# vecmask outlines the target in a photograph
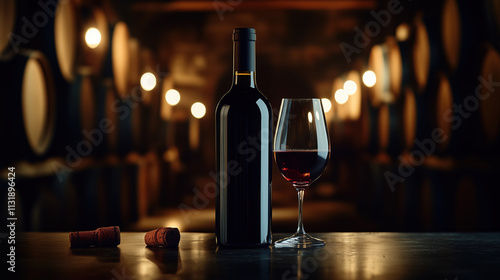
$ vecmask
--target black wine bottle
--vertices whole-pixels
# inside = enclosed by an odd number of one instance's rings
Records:
[[[216,113],[216,128],[217,182],[218,192],[216,198],[216,241],[219,246],[232,247],[252,247],[269,246],[271,242],[271,175],[272,153],[272,113],[270,105],[265,96],[257,89],[255,65],[255,30],[251,28],[235,28],[233,34],[233,83],[231,89],[222,97],[217,106]]]

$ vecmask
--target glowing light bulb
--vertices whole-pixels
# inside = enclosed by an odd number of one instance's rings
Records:
[[[155,88],[156,84],[156,79],[155,75],[150,72],[146,72],[141,76],[140,83],[142,88],[147,91],[150,91]]]
[[[405,41],[409,38],[411,30],[410,26],[406,23],[401,23],[396,29],[396,37],[398,41]]]
[[[86,43],[89,47],[93,49],[99,46],[99,45],[101,41],[101,35],[100,31],[96,28],[92,27],[93,28],[90,28],[86,31],[85,38]]]
[[[348,95],[352,95],[356,93],[357,89],[357,85],[354,81],[350,80],[347,80],[344,84],[343,90],[344,89]]]
[[[346,92],[346,91],[342,89],[338,89],[335,93],[334,97],[336,102],[339,104],[345,104],[347,101],[349,96]]]
[[[170,89],[166,92],[165,97],[166,101],[169,105],[173,106],[177,105],[180,101],[180,94],[177,90],[173,89]]]
[[[368,87],[372,87],[375,85],[376,81],[376,75],[373,71],[369,70],[363,74],[363,75],[362,79],[364,84]]]
[[[195,102],[191,107],[191,112],[194,117],[198,119],[202,118],[206,113],[206,108],[204,104],[200,102]]]
[[[325,114],[329,112],[331,109],[332,105],[330,100],[326,98],[322,98],[321,100],[324,111]]]

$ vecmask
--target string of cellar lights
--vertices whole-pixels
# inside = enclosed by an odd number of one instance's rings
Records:
[[[348,101],[349,97],[357,92],[358,86],[353,80],[348,80],[343,84],[343,89],[339,89],[335,92],[334,99],[339,104],[344,104]],[[85,34],[85,40],[89,48],[93,49],[99,46],[101,39],[101,33],[96,27],[90,27]],[[155,75],[150,72],[145,72],[140,79],[140,86],[146,91],[150,91],[154,89],[157,83]],[[180,93],[174,89],[169,89],[165,95],[165,100],[169,105],[174,106],[180,102]],[[197,102],[191,105],[191,113],[196,118],[202,118],[206,113],[206,109],[203,103]],[[367,87],[373,87],[376,82],[376,76],[374,72],[370,70],[363,73],[362,80]],[[332,107],[331,101],[325,97],[321,99],[325,114],[328,113]]]
[[[338,104],[345,104],[348,100],[349,97],[357,92],[358,85],[353,80],[347,80],[344,84],[343,89],[338,89],[333,97]],[[90,27],[85,34],[85,40],[88,46],[93,49],[99,46],[101,39],[101,33],[96,27]],[[140,79],[140,86],[146,91],[150,91],[154,89],[157,83],[155,75],[150,72],[145,72]],[[165,95],[165,100],[169,105],[174,106],[180,102],[180,93],[174,89],[169,89]],[[202,118],[206,113],[206,109],[203,103],[197,102],[191,106],[191,113],[196,118]],[[373,87],[376,82],[376,77],[374,71],[368,70],[362,76],[363,83],[368,87]],[[332,107],[331,101],[325,97],[321,99],[325,114],[328,113]]]
[[[348,80],[343,83],[343,88],[335,90],[334,98],[337,103],[341,105],[346,103],[348,101],[349,97],[357,93],[358,89],[358,84],[354,81]],[[372,70],[368,70],[363,73],[362,80],[364,85],[370,88],[374,86],[376,82],[376,75]],[[327,98],[322,99],[324,108],[326,114],[331,108],[331,103]],[[330,103],[329,105],[325,105],[326,102]]]
[[[355,94],[358,89],[358,85],[353,80],[346,80],[342,89],[337,89],[334,95],[335,101],[339,104],[344,104],[348,101],[349,97]],[[85,34],[85,41],[89,48],[93,49],[98,47],[101,41],[101,33],[96,27],[89,27]],[[150,72],[144,72],[140,79],[140,86],[146,91],[151,91],[156,87],[157,83],[156,76]],[[169,105],[174,106],[180,102],[180,93],[174,89],[169,89],[165,94],[165,100]],[[204,104],[200,102],[194,102],[191,107],[191,114],[198,119],[203,117],[206,113],[206,109]],[[368,87],[373,87],[376,82],[376,76],[374,72],[370,70],[363,73],[362,78],[363,83]],[[331,101],[327,98],[323,98],[321,99],[324,111],[326,113],[330,112],[332,105]],[[401,39],[404,40],[405,30],[401,30],[397,32],[401,34]]]
[[[339,89],[335,92],[334,97],[335,101],[339,104],[345,104],[348,100],[349,96],[353,95],[357,92],[358,86],[355,82],[351,80],[347,80],[343,85],[343,89]]]
[[[101,42],[102,38],[101,33],[98,29],[94,27],[89,27],[85,33],[85,42],[89,48],[94,49],[98,47]],[[146,72],[142,74],[140,80],[140,84],[143,90],[147,91],[151,91],[156,87],[157,83],[156,76],[150,72]],[[179,91],[173,89],[169,89],[165,94],[165,100],[168,104],[172,106],[176,106],[180,101],[181,97]],[[201,102],[196,102],[192,104],[190,109],[191,113],[196,119],[200,119],[204,117],[206,113],[206,109],[205,105]],[[326,112],[331,109],[331,104],[329,100],[326,99],[322,101]]]
[[[157,83],[156,78],[154,74],[150,72],[146,72],[141,76],[140,83],[141,87],[146,91],[150,91],[154,89]],[[172,106],[176,106],[180,102],[181,98],[180,92],[174,89],[168,89],[165,94],[165,100],[168,104]],[[191,107],[191,113],[195,118],[200,119],[204,117],[206,113],[206,109],[205,105],[201,102],[194,102]]]

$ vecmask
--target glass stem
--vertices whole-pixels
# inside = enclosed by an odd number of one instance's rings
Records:
[[[302,188],[296,188],[298,193],[298,222],[297,233],[295,234],[305,235],[306,233],[304,229],[302,215],[303,202],[304,194],[304,188],[300,187]]]

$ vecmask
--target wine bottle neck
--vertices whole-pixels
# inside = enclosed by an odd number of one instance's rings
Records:
[[[249,71],[255,71],[255,41],[233,41],[233,72],[240,71],[238,72]]]
[[[233,34],[233,71],[234,75],[233,80],[233,85],[238,86],[256,88],[255,75],[256,66],[255,51],[255,30],[248,28],[236,28]]]
[[[256,86],[255,71],[235,71],[234,73],[233,84],[237,86],[242,86],[247,87],[256,88]]]

